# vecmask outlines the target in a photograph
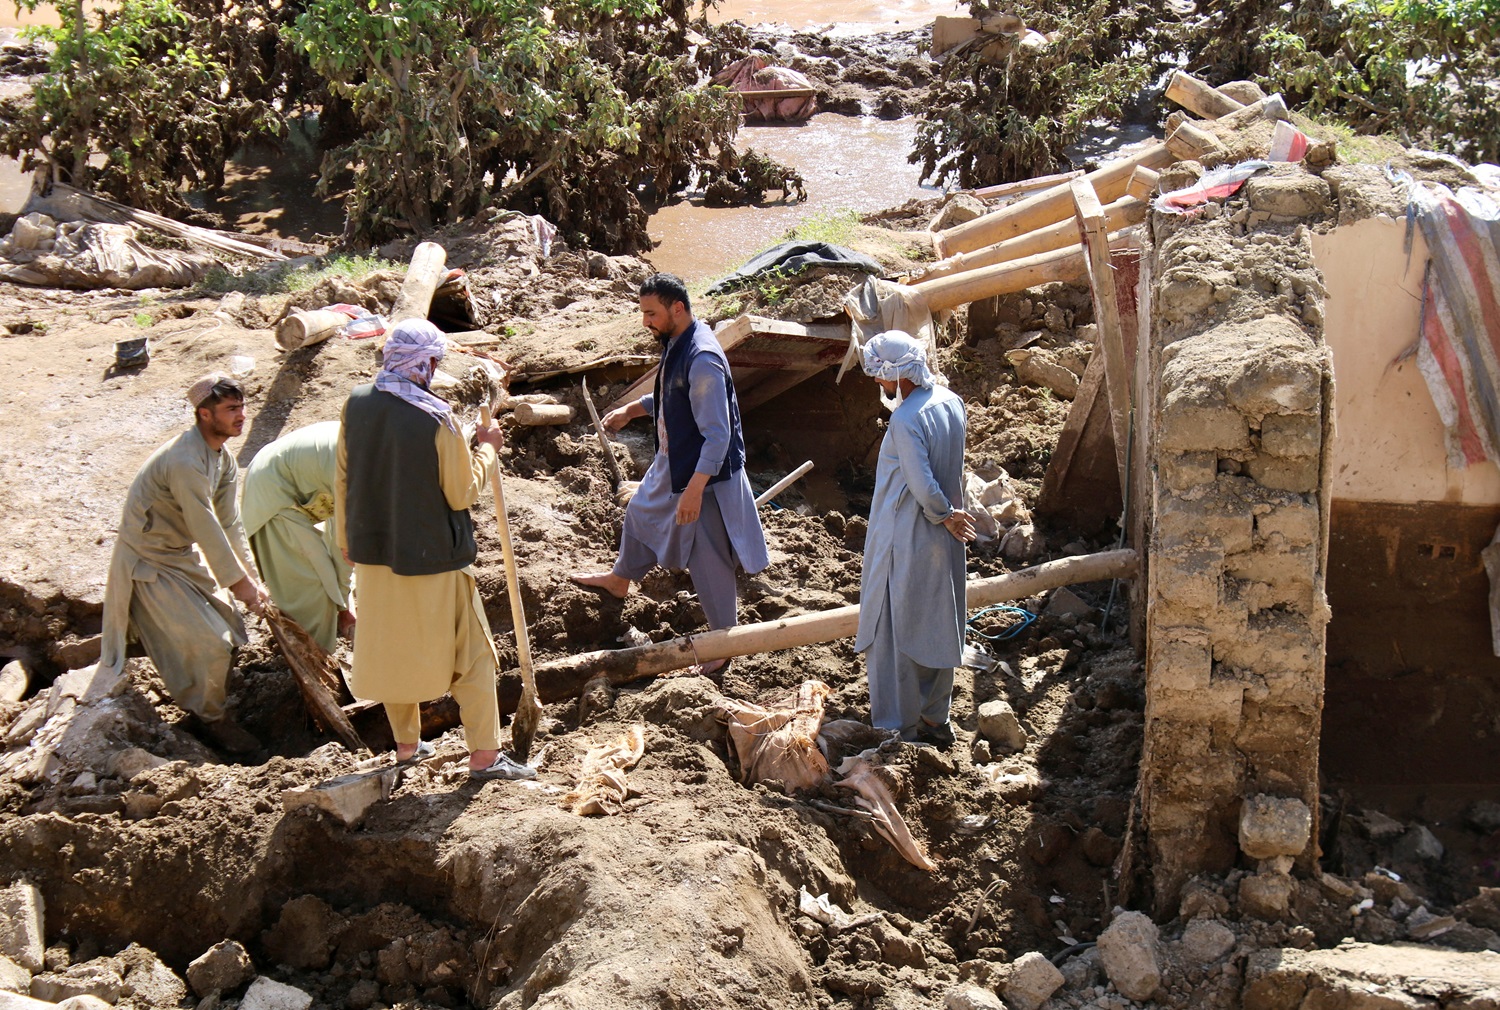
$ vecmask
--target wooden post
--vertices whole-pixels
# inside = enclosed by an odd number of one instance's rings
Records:
[[[1071,217],[1073,204],[1069,184],[1060,184],[970,221],[934,234],[934,247],[940,259],[1000,242]],[[1135,168],[1142,166],[1158,170],[1176,160],[1163,143],[1155,143],[1130,158],[1117,160],[1083,177],[1092,184],[1101,201],[1113,201],[1124,195]]]
[[[1022,290],[1041,284],[1056,281],[1079,283],[1086,277],[1086,271],[1081,250],[1076,246],[1070,249],[1062,249],[976,269],[952,276],[923,281],[911,286],[923,295],[931,312],[936,312],[957,307],[980,299]]]
[[[410,318],[427,319],[434,293],[446,275],[446,252],[438,243],[422,242],[415,249],[408,268],[407,275],[390,317],[391,325]]]
[[[1098,332],[1097,348],[1104,352],[1105,373],[1121,488],[1127,486],[1125,473],[1128,439],[1128,416],[1131,405],[1130,384],[1124,352],[1122,327],[1119,314],[1105,218],[1097,196],[1086,180],[1080,179],[1071,184],[1076,219],[1086,257]]]
[[[572,656],[534,667],[540,699],[550,703],[577,696],[589,680],[603,675],[614,685],[712,660],[835,640],[856,634],[860,607],[854,605],[757,624],[745,625],[623,650],[605,650]],[[1132,577],[1139,561],[1135,550],[1118,550],[1060,559],[1017,572],[967,583],[967,607],[972,609],[1026,597],[1066,585]]]
[[[1008,240],[948,258],[932,265],[915,278],[912,283],[920,283],[942,277],[949,277],[987,266],[1016,261],[1050,251],[1076,246],[1079,240],[1076,222],[1068,218]],[[1148,205],[1147,200],[1126,196],[1108,205],[1105,210],[1108,227],[1113,232],[1144,221]],[[1157,173],[1148,169],[1137,169],[1152,176],[1152,186]]]
[[[1165,97],[1188,110],[1200,119],[1216,119],[1243,108],[1243,104],[1219,91],[1206,83],[1179,70],[1174,74],[1165,91]]]
[[[520,402],[513,407],[513,417],[517,424],[530,426],[561,425],[571,423],[575,410],[570,406],[558,404],[538,404],[526,402]]]
[[[1159,172],[1142,166],[1135,169],[1127,186],[1127,196],[1148,202],[1155,190],[1159,179]],[[1117,205],[1120,201],[1115,201],[1105,207],[1107,216],[1111,208]],[[1111,224],[1112,229],[1120,226]]]
[[[1216,135],[1190,122],[1184,122],[1175,129],[1166,141],[1167,148],[1181,161],[1218,161],[1227,156],[1227,149]]]

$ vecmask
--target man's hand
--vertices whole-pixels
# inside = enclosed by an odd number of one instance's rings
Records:
[[[478,426],[475,433],[476,440],[481,444],[487,444],[493,447],[498,453],[504,444],[504,437],[503,432],[499,425],[492,421],[488,424]]]
[[[259,615],[263,613],[265,605],[270,602],[270,598],[265,589],[251,577],[246,576],[229,587],[231,594],[252,613]]]
[[[941,523],[958,541],[966,544],[976,540],[977,533],[972,516],[965,511],[956,509]]]
[[[606,413],[601,420],[602,426],[609,432],[617,432],[632,420],[638,417],[645,416],[646,412],[638,399]]]
[[[679,499],[676,515],[676,525],[686,525],[697,521],[701,513],[703,493],[710,475],[695,472]]]

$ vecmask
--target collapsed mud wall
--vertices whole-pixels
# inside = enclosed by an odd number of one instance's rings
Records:
[[[1308,866],[1315,859],[1323,653],[1328,612],[1324,591],[1327,499],[1323,492],[1332,405],[1330,364],[1322,341],[1323,289],[1313,258],[1309,226],[1328,210],[1328,184],[1298,167],[1285,166],[1249,182],[1237,197],[1194,218],[1154,214],[1141,280],[1150,358],[1143,401],[1150,413],[1149,601],[1146,614],[1147,710],[1141,777],[1142,812],[1158,910],[1173,908],[1181,885],[1192,873],[1232,869],[1242,850],[1261,871],[1241,884],[1241,899],[1271,915],[1286,910],[1293,860]]]

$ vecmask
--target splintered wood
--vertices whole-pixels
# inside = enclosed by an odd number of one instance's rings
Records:
[[[295,621],[268,602],[265,607],[264,614],[273,636],[295,677],[304,700],[315,721],[323,730],[334,734],[353,751],[366,746],[337,702],[341,687],[341,677],[337,661]]]

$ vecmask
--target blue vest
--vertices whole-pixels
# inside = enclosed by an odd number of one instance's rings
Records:
[[[668,342],[663,352],[655,383],[655,403],[658,414],[663,418],[667,434],[669,466],[673,493],[683,493],[694,472],[705,440],[691,411],[689,374],[693,360],[706,353],[719,359],[725,370],[728,413],[731,431],[729,448],[721,470],[709,480],[709,484],[721,482],[743,467],[745,456],[737,399],[727,360],[718,342],[706,324],[694,319],[683,333]]]

